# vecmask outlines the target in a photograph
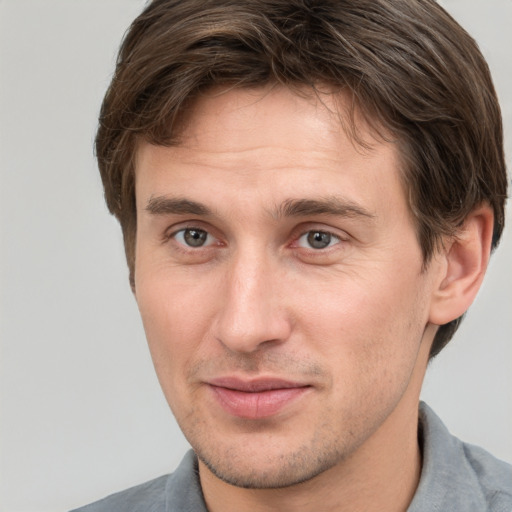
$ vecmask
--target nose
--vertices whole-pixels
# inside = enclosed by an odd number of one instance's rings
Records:
[[[291,330],[291,322],[283,300],[285,293],[282,287],[283,274],[280,270],[278,262],[272,261],[270,257],[253,254],[240,255],[236,260],[229,264],[226,270],[226,278],[223,284],[219,307],[214,329],[214,337],[231,351],[241,353],[250,353],[271,346],[285,342],[289,337]]]

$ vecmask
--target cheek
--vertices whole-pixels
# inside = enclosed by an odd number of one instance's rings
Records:
[[[164,273],[151,271],[145,272],[141,270],[137,277],[136,296],[153,362],[159,378],[163,387],[167,387],[166,382],[171,379],[176,380],[185,370],[189,361],[196,357],[201,345],[201,341],[205,336],[205,328],[209,323],[211,316],[210,307],[207,299],[211,296],[211,291],[206,290],[201,284],[189,279],[181,280],[174,275],[172,279]]]
[[[323,298],[324,309],[317,308],[316,321],[309,326],[305,338],[316,340],[315,350],[332,376],[331,391],[328,404],[341,423],[352,426],[352,431],[370,431],[391,412],[407,390],[416,364],[424,327],[424,306],[419,300],[420,293],[412,287],[401,286],[394,288],[383,280],[370,287],[350,286],[345,288],[346,294],[333,293]]]
[[[334,366],[333,375],[343,380],[377,382],[379,378],[384,380],[397,378],[410,372],[414,364],[428,316],[422,277],[411,272],[388,273],[374,273],[371,279],[352,278],[340,282],[316,297],[309,297],[302,316],[311,319],[304,327],[306,329],[305,338],[317,340],[317,350],[321,351],[323,357]],[[387,275],[400,276],[391,280]]]

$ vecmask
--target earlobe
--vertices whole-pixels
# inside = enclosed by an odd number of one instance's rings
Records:
[[[470,213],[462,226],[445,250],[444,254],[438,256],[442,259],[441,272],[433,296],[429,321],[436,325],[443,325],[459,317],[465,313],[475,298],[483,280],[490,255],[494,216],[491,207],[486,204],[477,208]]]

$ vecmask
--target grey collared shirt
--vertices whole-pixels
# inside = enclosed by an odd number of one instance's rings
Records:
[[[497,459],[481,448],[466,444],[450,434],[442,422],[426,404],[420,403],[419,437],[422,448],[423,458],[421,477],[418,488],[407,512],[512,512],[512,466]],[[197,460],[194,452],[189,450],[175,472],[113,495],[97,502],[79,509],[73,512],[207,512],[199,481]]]

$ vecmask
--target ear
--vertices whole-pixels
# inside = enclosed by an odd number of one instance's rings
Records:
[[[493,212],[490,206],[484,205],[473,210],[455,236],[438,257],[440,261],[438,281],[435,287],[430,313],[430,322],[436,325],[442,325],[454,320],[464,314],[474,300],[481,285],[489,261],[494,220]]]

